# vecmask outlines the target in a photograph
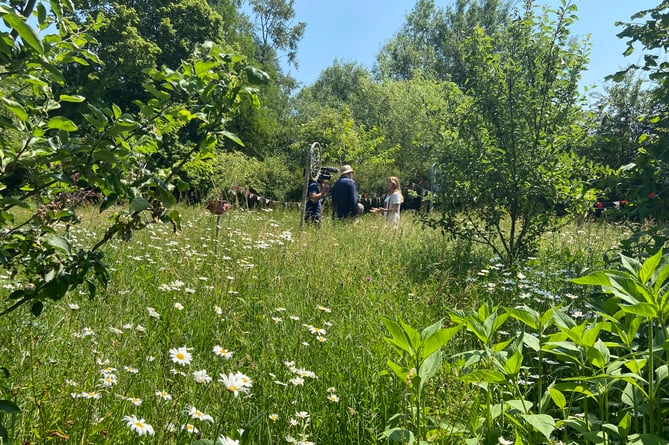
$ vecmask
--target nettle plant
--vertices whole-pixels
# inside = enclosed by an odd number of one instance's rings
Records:
[[[554,306],[541,312],[525,305],[511,308],[485,303],[475,311],[450,310],[451,332],[461,332],[471,349],[448,356],[443,362],[473,390],[466,418],[432,423],[433,427],[460,437],[467,443],[476,444],[600,443],[607,444],[664,444],[669,433],[665,420],[669,412],[668,400],[669,368],[666,357],[669,347],[666,324],[669,313],[669,256],[660,251],[643,262],[621,255],[621,269],[602,270],[571,280],[575,284],[597,286],[599,291],[592,298],[592,317],[583,318],[573,315],[570,306]],[[414,435],[395,432],[390,438],[402,443],[415,443]],[[400,379],[405,375],[389,364]],[[443,336],[444,346],[454,335]]]

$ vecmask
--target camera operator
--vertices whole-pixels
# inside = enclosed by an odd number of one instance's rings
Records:
[[[321,200],[327,196],[328,188],[325,175],[320,174],[316,181],[312,179],[309,180],[308,192],[308,197],[305,208],[305,222],[320,225],[322,218],[322,207]]]

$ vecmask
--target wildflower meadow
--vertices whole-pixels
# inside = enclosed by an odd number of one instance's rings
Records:
[[[651,399],[641,376],[648,365],[631,339],[625,366],[606,368],[623,355],[614,343],[616,315],[606,320],[587,298],[594,290],[569,280],[601,267],[605,252],[613,251],[626,229],[594,221],[547,235],[538,254],[519,269],[507,270],[485,250],[446,239],[439,232],[424,228],[407,212],[398,231],[384,227],[381,219],[368,214],[352,225],[326,220],[321,227],[300,227],[298,212],[280,210],[230,211],[218,219],[201,208],[184,208],[184,225],[178,234],[165,225],[151,225],[128,241],[114,241],[105,255],[114,277],[105,291],[92,300],[77,292],[47,306],[40,317],[19,310],[3,317],[0,330],[1,398],[11,400],[21,412],[6,411],[1,421],[11,444],[71,443],[256,444],[498,443],[615,443],[624,434],[643,431],[639,417]],[[69,235],[73,243],[91,243],[97,227],[95,223],[74,227]],[[625,432],[615,409],[632,414]],[[626,397],[638,397],[632,410],[619,409],[630,402]],[[661,416],[656,419],[655,436],[662,436]],[[12,289],[11,277],[4,276],[4,287]],[[595,401],[604,393],[610,401]],[[639,379],[630,376],[636,365]]]

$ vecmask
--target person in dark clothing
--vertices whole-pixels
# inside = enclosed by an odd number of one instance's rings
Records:
[[[310,179],[308,189],[308,197],[305,208],[305,222],[318,224],[320,225],[322,218],[322,207],[321,200],[327,196],[328,187],[326,183],[320,180],[318,182]]]
[[[356,183],[352,178],[353,170],[350,165],[343,165],[340,171],[340,176],[333,186],[331,191],[333,211],[333,216],[338,219],[351,218],[357,217],[359,212]]]

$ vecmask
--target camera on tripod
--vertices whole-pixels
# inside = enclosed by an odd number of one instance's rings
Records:
[[[321,183],[322,182],[326,182],[330,180],[332,176],[332,173],[338,173],[339,169],[335,167],[322,167],[317,178],[317,182]]]

